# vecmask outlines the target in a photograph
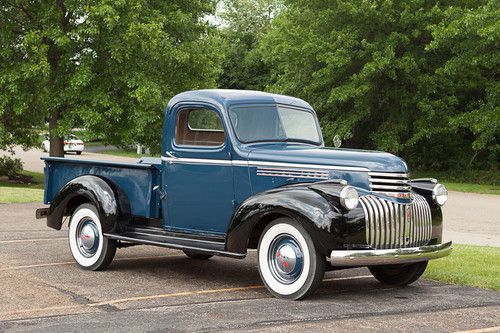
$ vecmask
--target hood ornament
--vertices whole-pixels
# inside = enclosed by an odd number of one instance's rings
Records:
[[[335,148],[339,148],[340,147],[342,143],[342,139],[341,139],[340,135],[335,135],[333,138],[333,144]]]

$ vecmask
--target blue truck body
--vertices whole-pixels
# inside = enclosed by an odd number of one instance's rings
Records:
[[[46,165],[45,203],[49,204],[65,184],[76,177],[84,175],[94,175],[108,179],[115,183],[127,193],[130,202],[133,215],[149,218],[158,218],[161,206],[158,193],[152,189],[157,185],[161,185],[169,200],[163,211],[163,227],[170,230],[214,233],[222,235],[226,233],[232,216],[240,204],[253,195],[274,188],[289,184],[310,181],[310,178],[257,177],[258,162],[266,162],[305,166],[328,166],[329,179],[341,179],[358,188],[369,191],[368,171],[407,173],[408,169],[404,161],[389,153],[363,150],[326,148],[322,142],[320,146],[309,146],[301,144],[279,143],[245,144],[238,141],[232,133],[227,116],[229,108],[235,105],[281,104],[298,106],[312,110],[310,105],[299,99],[291,97],[257,92],[208,90],[182,93],[171,100],[165,112],[162,151],[175,154],[178,158],[214,160],[219,162],[181,163],[170,166],[165,155],[160,159],[146,159],[130,164],[94,161],[71,160],[64,158],[44,158]],[[175,117],[176,111],[186,105],[212,108],[224,121],[225,131],[229,134],[224,145],[215,149],[176,146],[173,140],[176,122]],[[234,163],[228,168],[225,162],[244,162],[244,164]],[[197,188],[206,189],[201,194]],[[193,211],[192,207],[200,207]]]
[[[401,158],[385,152],[325,147],[315,112],[309,104],[297,98],[254,91],[224,90],[200,90],[182,93],[171,99],[165,111],[161,157],[144,159],[128,164],[99,161],[70,160],[63,158],[45,158],[45,203],[51,207],[38,215],[47,216],[49,226],[60,230],[63,216],[72,216],[79,205],[89,202],[97,206],[102,225],[102,236],[120,243],[153,244],[203,253],[244,257],[248,247],[257,247],[267,226],[273,221],[285,217],[301,223],[318,247],[315,251],[344,267],[348,257],[356,265],[368,265],[375,255],[371,252],[358,261],[345,250],[366,251],[396,251],[391,258],[401,258],[401,251],[410,248],[421,252],[418,260],[410,256],[406,262],[414,262],[449,254],[451,244],[441,244],[442,220],[440,205],[436,203],[437,189],[443,191],[433,178],[410,181],[408,166]],[[316,141],[308,142],[286,139],[248,142],[237,136],[264,130],[240,123],[236,110],[251,108],[260,110],[280,107],[301,112],[300,117],[310,117],[318,131]],[[220,119],[221,127],[208,133],[197,129],[179,127],[184,110],[208,110]],[[346,208],[344,193],[348,186],[359,198],[354,207]],[[181,131],[192,131],[189,144],[179,144],[177,137]],[[198,145],[196,135],[220,141],[217,145]],[[287,243],[286,251],[299,246],[292,240]],[[392,261],[384,257],[376,265]],[[314,131],[309,131],[311,137],[316,138]],[[421,250],[422,246],[435,246]],[[290,272],[283,275],[290,278]]]

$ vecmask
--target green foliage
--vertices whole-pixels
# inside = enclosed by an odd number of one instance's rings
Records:
[[[10,179],[12,179],[19,175],[23,170],[23,166],[21,160],[18,158],[12,158],[8,156],[0,156],[0,176],[6,176]]]
[[[223,10],[220,16],[223,22],[220,34],[221,34],[220,47],[224,52],[225,57],[222,66],[222,71],[218,81],[218,87],[223,88],[263,90],[269,81],[270,73],[269,67],[262,60],[261,50],[257,47],[262,37],[267,33],[271,26],[272,18],[282,9],[281,0],[222,0]]]
[[[500,124],[498,69],[500,58],[500,13],[497,1],[372,1],[307,1],[289,0],[284,11],[274,20],[272,29],[263,38],[259,48],[268,67],[272,69],[272,76],[267,89],[300,97],[310,102],[318,110],[326,142],[331,142],[334,134],[340,134],[350,147],[379,149],[402,155],[414,166],[433,169],[467,168],[472,166],[482,168],[497,167],[500,153],[498,141]]]
[[[215,112],[205,109],[196,109],[189,111],[188,120],[188,125],[191,129],[212,130],[224,130],[220,119]]]
[[[14,0],[0,4],[0,146],[4,147],[16,143],[33,146],[33,127],[48,121],[52,131],[59,136],[68,133],[73,126],[84,127],[96,136],[101,137],[108,143],[125,144],[137,141],[159,150],[163,111],[169,98],[180,91],[214,86],[218,70],[219,57],[210,33],[211,28],[204,17],[215,10],[215,2],[203,0],[183,1],[110,0],[100,1],[61,0],[28,2],[20,0]]]
[[[500,170],[457,170],[447,171],[425,170],[427,171],[419,170],[413,170],[411,173],[412,178],[424,178],[429,177],[438,179],[441,182],[464,183],[469,183],[485,185],[489,185],[500,186]]]

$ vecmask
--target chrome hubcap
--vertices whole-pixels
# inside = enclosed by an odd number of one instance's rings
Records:
[[[303,253],[301,248],[297,241],[290,235],[280,235],[271,243],[268,259],[268,263],[273,276],[282,283],[286,284],[290,284],[296,281],[299,277],[303,268]]]
[[[86,257],[90,257],[94,255],[97,251],[99,243],[99,234],[98,229],[94,221],[88,218],[82,219],[79,224],[79,228],[77,230],[77,241],[79,250],[82,255]]]

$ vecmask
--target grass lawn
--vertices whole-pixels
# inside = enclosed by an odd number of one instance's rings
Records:
[[[0,180],[0,203],[18,203],[39,202],[43,202],[44,174],[40,173],[27,171],[23,171],[22,174],[33,177],[31,184],[26,184],[12,183],[5,180]]]
[[[461,183],[447,182],[443,182],[446,188],[451,191],[466,192],[480,193],[485,194],[495,194],[500,195],[500,186],[496,185],[473,184],[469,183]]]
[[[0,184],[0,203],[16,203],[43,202],[43,196],[44,192],[43,189],[34,188],[12,187],[5,187]]]
[[[93,147],[98,146],[102,146],[105,144],[101,141],[93,141],[89,142],[85,142],[85,147]]]
[[[431,260],[423,277],[429,279],[442,282],[455,284],[466,285],[500,291],[500,247],[493,247],[453,244],[454,249],[450,256],[435,260]]]

